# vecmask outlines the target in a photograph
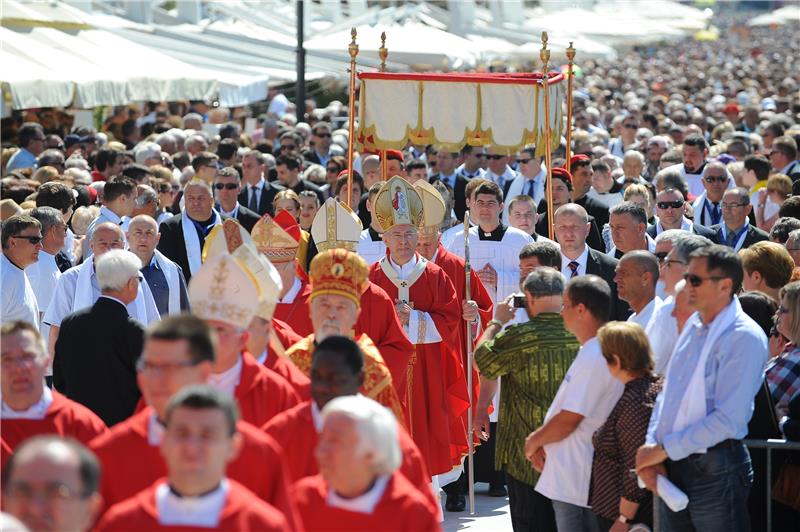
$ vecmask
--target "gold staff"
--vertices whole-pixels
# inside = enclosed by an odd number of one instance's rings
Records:
[[[386,72],[386,60],[388,56],[388,50],[385,45],[386,43],[386,36],[385,32],[382,32],[381,37],[381,45],[378,51],[380,61],[379,72]],[[380,149],[381,171],[382,180],[386,181],[389,179],[388,172],[388,163],[385,149]]]
[[[468,452],[467,461],[468,473],[467,478],[468,484],[469,506],[469,515],[475,515],[474,463],[473,416],[473,375],[472,370],[474,362],[473,359],[473,347],[472,322],[466,322],[466,332],[467,366],[465,370],[467,374],[468,398]],[[465,282],[465,296],[466,301],[471,300],[471,270],[469,240],[469,210],[466,210],[464,218]]]
[[[358,54],[359,48],[356,42],[357,33],[354,26],[351,30],[351,42],[348,47],[348,51],[350,56],[350,74],[349,107],[348,142],[347,163],[348,161],[347,185],[347,191],[348,205],[352,204],[352,185],[353,159],[355,130],[354,126],[355,122],[355,95],[356,73],[356,57]]]
[[[569,46],[566,50],[566,56],[568,60],[568,70],[567,74],[568,78],[567,108],[566,131],[566,170],[571,173],[571,161],[570,163],[571,153],[572,123],[573,109],[573,63],[576,51],[571,40]]]
[[[546,181],[546,194],[548,213],[548,222],[549,238],[555,241],[554,232],[554,217],[553,208],[552,185],[551,132],[549,118],[549,84],[548,65],[550,57],[550,52],[547,48],[548,37],[547,32],[542,32],[542,47],[540,51],[540,58],[543,62],[542,81],[544,92],[544,115],[545,121],[544,130],[545,162],[547,170]]]

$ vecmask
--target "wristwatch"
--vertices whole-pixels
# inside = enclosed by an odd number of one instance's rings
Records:
[[[488,322],[487,326],[496,325],[500,328],[502,329],[504,326],[504,324],[499,320],[495,318],[493,318]]]

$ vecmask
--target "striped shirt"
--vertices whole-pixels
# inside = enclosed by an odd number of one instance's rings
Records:
[[[565,329],[562,317],[555,313],[542,313],[525,323],[510,326],[492,340],[482,344],[476,349],[475,359],[482,376],[491,379],[502,376],[498,426],[495,446],[495,467],[499,470],[503,469],[518,480],[534,486],[538,475],[524,456],[523,448],[525,439],[530,433],[542,425],[548,409],[556,394],[564,376],[575,358],[580,346],[576,338]]]

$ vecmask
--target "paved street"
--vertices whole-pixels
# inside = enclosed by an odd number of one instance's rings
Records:
[[[444,512],[445,520],[442,527],[445,532],[468,531],[492,532],[497,531],[511,531],[511,526],[508,501],[507,497],[501,498],[487,497],[488,483],[477,483],[475,499],[477,513],[470,517],[468,509],[463,512],[457,513]],[[442,494],[442,505],[444,505],[444,494]]]

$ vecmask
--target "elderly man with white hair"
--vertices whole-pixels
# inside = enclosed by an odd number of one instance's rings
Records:
[[[95,263],[95,271],[101,294],[94,304],[71,314],[62,321],[56,345],[53,365],[54,387],[69,398],[86,406],[110,426],[126,419],[133,413],[140,396],[136,380],[136,362],[142,350],[144,338],[144,326],[129,315],[126,306],[137,299],[143,279],[139,257],[128,251],[119,249],[104,253]]]
[[[153,166],[162,164],[161,154],[162,148],[160,145],[154,142],[145,142],[138,145],[134,150],[134,156],[136,164],[142,164],[146,166]]]
[[[185,150],[193,156],[197,154],[208,150],[208,142],[206,138],[203,134],[199,133],[195,133],[186,138],[184,142],[184,146]]]
[[[404,530],[427,531],[440,530],[437,520],[437,510],[398,470],[403,458],[398,442],[398,424],[392,413],[374,401],[362,395],[338,397],[327,403],[321,414],[322,428],[316,453],[320,474],[302,479],[294,487],[291,495],[308,531],[330,530],[332,522],[341,530]]]

